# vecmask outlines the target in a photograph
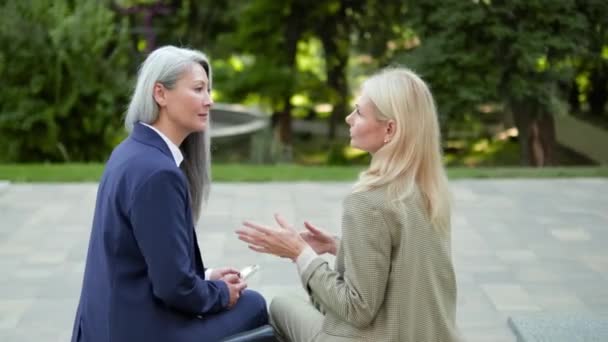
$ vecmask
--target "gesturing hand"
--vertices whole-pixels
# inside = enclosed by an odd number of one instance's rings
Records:
[[[309,222],[305,220],[304,224],[307,230],[301,231],[300,235],[313,249],[317,254],[321,254],[328,253],[336,255],[337,247],[337,243],[334,237],[328,233],[324,230],[315,226]]]
[[[258,252],[276,255],[276,256],[288,258],[294,261],[306,247],[306,243],[299,233],[279,215],[275,213],[275,219],[281,228],[278,230],[261,225],[246,221],[242,224],[246,227],[236,230],[239,239],[249,244],[249,248]]]

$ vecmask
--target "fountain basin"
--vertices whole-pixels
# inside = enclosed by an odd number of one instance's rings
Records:
[[[229,138],[247,136],[251,136],[264,130],[269,126],[269,117],[260,111],[240,105],[232,104],[216,104],[212,107],[211,114],[211,138],[215,140],[224,140],[224,138]]]
[[[271,161],[272,137],[269,116],[258,110],[240,105],[234,104],[216,104],[212,107],[211,114],[211,135],[212,143],[211,147],[214,160],[221,162],[234,163],[244,162],[257,163],[266,163]]]

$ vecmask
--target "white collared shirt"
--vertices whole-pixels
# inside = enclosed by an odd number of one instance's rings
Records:
[[[171,152],[175,162],[178,167],[179,167],[182,162],[184,158],[182,153],[178,146],[176,145],[167,137],[160,131],[156,128],[150,125],[143,122],[140,122],[141,124],[146,126],[150,128],[158,134],[164,141],[167,145]]]

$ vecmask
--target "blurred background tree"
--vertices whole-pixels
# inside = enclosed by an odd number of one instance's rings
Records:
[[[586,49],[581,49],[572,62],[576,71],[576,77],[570,78],[568,88],[570,92],[568,99],[572,113],[583,116],[595,123],[605,126],[608,116],[606,105],[608,101],[608,2],[600,0],[590,0],[578,2],[578,11],[588,20],[584,35]]]
[[[278,161],[320,164],[344,164],[366,162],[369,156],[349,148],[343,119],[351,110],[360,81],[384,66],[405,64],[421,74],[430,84],[440,109],[446,160],[451,165],[510,165],[520,163],[537,166],[592,162],[556,143],[555,120],[558,113],[569,113],[601,127],[608,127],[607,100],[608,88],[608,2],[600,0],[507,0],[417,0],[384,2],[377,0],[334,0],[311,2],[302,0],[256,1],[169,0],[57,1],[30,0],[18,2],[0,1],[3,18],[0,31],[0,72],[6,83],[0,99],[0,161],[28,161],[103,160],[111,148],[126,134],[119,128],[136,67],[150,50],[162,45],[170,44],[201,49],[210,56],[215,71],[213,96],[217,102],[249,104],[271,115]]]
[[[133,70],[132,55],[129,48],[127,23],[119,19],[106,5],[93,1],[78,1],[56,0],[51,5],[46,1],[25,0],[21,1],[5,1],[0,4],[1,21],[0,28],[0,78],[4,81],[0,97],[0,160],[21,162],[29,161],[98,161],[106,158],[109,150],[124,136],[121,117],[129,92],[129,76]]]
[[[466,122],[471,120],[466,116],[478,116],[502,110],[511,115],[518,132],[519,138],[521,162],[527,165],[541,166],[554,164],[555,134],[553,114],[567,111],[563,89],[575,75],[572,61],[587,52],[589,44],[585,36],[589,29],[588,19],[578,8],[577,2],[573,0],[551,1],[547,0],[477,1],[439,0],[435,1],[420,1],[414,6],[417,29],[421,36],[422,46],[410,56],[405,56],[405,60],[417,66],[432,84],[443,114],[452,122]]]

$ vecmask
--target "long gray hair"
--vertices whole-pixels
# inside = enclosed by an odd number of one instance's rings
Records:
[[[171,46],[164,46],[153,51],[146,59],[140,67],[136,84],[125,118],[125,127],[130,133],[137,122],[152,124],[157,120],[159,113],[159,108],[153,96],[155,84],[159,83],[168,89],[173,89],[176,83],[187,69],[196,64],[200,64],[206,72],[209,80],[209,92],[211,88],[211,82],[212,78],[211,67],[205,54],[199,51]],[[202,207],[207,202],[211,183],[210,156],[210,120],[205,131],[191,133],[183,142],[180,147],[185,158],[180,167],[186,176],[189,184],[190,201],[194,222],[198,221]]]

